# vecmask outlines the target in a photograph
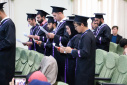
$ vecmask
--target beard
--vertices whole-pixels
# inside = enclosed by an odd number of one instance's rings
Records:
[[[100,21],[99,24],[99,26],[103,23]]]
[[[40,24],[44,21],[42,20],[38,21],[38,23]]]

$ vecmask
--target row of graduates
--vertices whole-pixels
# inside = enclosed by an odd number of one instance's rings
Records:
[[[99,25],[102,27],[106,27],[101,30],[99,28],[95,30],[97,31],[92,32],[87,26],[87,20],[90,18],[88,17],[78,15],[72,16],[67,17],[70,19],[67,19],[64,15],[63,11],[66,10],[65,8],[61,7],[51,6],[52,8],[52,13],[53,17],[51,16],[47,16],[48,15],[50,15],[48,13],[42,10],[36,10],[39,12],[36,14],[32,14],[28,13],[27,16],[28,14],[27,20],[32,27],[30,31],[30,35],[28,35],[29,39],[29,41],[23,44],[28,46],[29,48],[29,50],[34,50],[39,52],[47,56],[53,55],[52,56],[56,59],[58,66],[58,72],[57,81],[62,81],[67,83],[70,85],[94,85],[95,64],[95,51],[97,47],[96,46],[97,42],[99,42],[99,46],[103,48],[104,47],[106,47],[107,52],[108,51],[108,47],[107,46],[103,46],[102,44],[107,45],[109,44],[100,43],[101,40],[99,39],[104,39],[109,36],[107,36],[109,32],[106,35],[105,33],[106,37],[103,38],[104,32],[106,32],[108,26],[104,24],[105,26],[101,26],[102,23]],[[95,17],[99,19],[103,17],[103,14],[97,14],[99,13],[95,14]],[[50,33],[46,34],[41,30],[39,26],[42,26],[45,30],[49,32]],[[40,22],[40,25],[36,24],[36,18],[39,24]],[[46,19],[46,15],[47,17],[48,18],[48,22]],[[107,38],[106,43],[108,40]],[[99,33],[100,31],[100,35]]]

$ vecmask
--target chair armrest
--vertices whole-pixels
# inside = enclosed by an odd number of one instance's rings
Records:
[[[95,77],[95,80],[106,80],[110,81],[112,79],[110,78],[103,78]]]
[[[95,73],[95,76],[99,76],[99,73]]]
[[[102,83],[102,85],[124,85],[126,84],[121,84],[109,83]]]
[[[22,71],[15,71],[16,74],[22,74]]]

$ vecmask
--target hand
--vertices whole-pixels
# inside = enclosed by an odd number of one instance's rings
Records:
[[[26,42],[21,43],[25,46],[27,45]]]
[[[34,35],[28,35],[29,38],[34,38]]]
[[[55,46],[60,53],[65,53],[65,47],[59,47]]]
[[[48,33],[49,38],[53,39],[55,35],[56,34],[50,33]]]
[[[46,38],[49,38],[49,36],[50,35],[46,34]]]
[[[36,42],[40,47],[42,43],[42,41],[35,40],[35,44]]]
[[[10,83],[9,81],[9,85],[14,85],[14,77]]]
[[[40,36],[35,35],[34,38],[35,40],[39,40]]]
[[[27,46],[33,45],[33,43],[31,42],[27,42],[23,43],[24,46],[28,45]]]
[[[71,47],[65,47],[65,52],[67,53],[71,53],[72,49]]]

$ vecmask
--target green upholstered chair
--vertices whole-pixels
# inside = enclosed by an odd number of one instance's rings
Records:
[[[120,46],[119,44],[117,47],[117,51],[116,52],[117,54],[122,55],[124,51],[125,50],[121,47]]]
[[[105,58],[104,58],[107,53],[106,51],[99,49],[97,49],[96,52],[96,62],[95,66],[96,64],[95,74],[98,75],[99,75],[104,64],[104,62]]]
[[[28,62],[25,66],[22,72],[22,75],[27,75],[31,70],[34,64],[34,60],[36,56],[35,55],[33,51],[30,51],[28,58]]]
[[[116,70],[114,72],[110,81],[108,82],[110,83],[100,82],[102,83],[99,82],[100,85],[127,85],[127,56],[125,55],[121,55],[118,59]],[[104,80],[104,79],[103,78],[103,80]]]
[[[116,52],[117,50],[117,44],[112,42],[110,42],[109,52]]]
[[[23,71],[24,68],[26,64],[27,64],[29,51],[27,50],[22,50],[21,53],[20,57],[21,55],[20,60],[17,64],[15,70],[18,71]]]
[[[99,77],[97,77],[95,78],[96,82],[101,78],[111,78],[115,69],[116,69],[117,64],[119,56],[118,54],[112,52],[108,52],[106,56],[105,57],[105,62],[103,67],[100,73]]]

